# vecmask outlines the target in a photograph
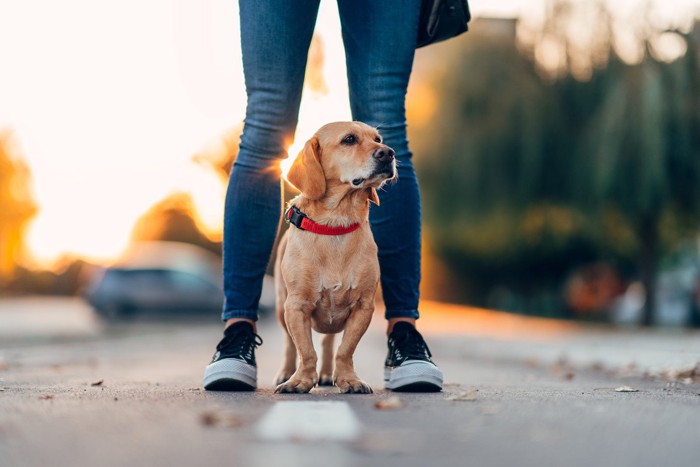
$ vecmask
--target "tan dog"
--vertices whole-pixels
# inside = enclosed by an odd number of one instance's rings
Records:
[[[371,393],[372,389],[355,374],[352,357],[359,341],[369,326],[374,310],[374,298],[380,274],[376,247],[368,220],[370,201],[379,204],[377,190],[384,182],[397,176],[394,151],[382,143],[377,130],[361,122],[338,122],[323,126],[307,143],[289,170],[287,179],[302,192],[292,200],[285,217],[293,216],[292,223],[308,227],[307,231],[292,225],[279,244],[275,269],[276,297],[276,314],[283,328],[287,331],[285,356],[276,380],[276,392],[308,392],[318,383],[325,385],[337,385],[341,392]],[[312,329],[323,334],[320,380],[317,371],[317,356],[312,343]],[[353,230],[348,233],[331,235],[311,232],[314,222],[322,230]],[[333,363],[334,333],[345,332]],[[300,224],[298,211],[309,218]]]

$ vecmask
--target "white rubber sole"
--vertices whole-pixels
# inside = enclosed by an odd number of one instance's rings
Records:
[[[429,392],[442,390],[443,382],[443,374],[441,370],[432,363],[420,360],[407,360],[401,365],[395,368],[385,367],[384,374],[385,388],[394,391],[406,391]]]
[[[233,391],[249,391],[257,389],[257,368],[241,360],[231,358],[227,358],[216,361],[207,366],[204,372],[203,383],[205,389],[210,390]]]

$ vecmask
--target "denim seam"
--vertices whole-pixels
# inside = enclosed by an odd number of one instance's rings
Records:
[[[234,310],[227,310],[222,313],[222,321],[225,321],[229,319],[235,318],[239,318],[250,319],[254,321],[258,321],[258,314],[256,309]]]
[[[392,309],[394,310],[386,309],[385,312],[385,319],[394,318],[412,318],[419,319],[419,311],[416,309],[406,309],[400,310]]]

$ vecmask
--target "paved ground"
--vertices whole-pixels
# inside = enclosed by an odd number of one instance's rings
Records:
[[[356,355],[358,371],[377,391],[374,395],[340,395],[320,390],[308,395],[273,395],[271,382],[281,356],[280,334],[273,320],[261,320],[259,332],[265,341],[258,354],[261,390],[255,393],[211,393],[200,390],[202,371],[219,337],[220,325],[215,320],[143,321],[106,327],[77,301],[0,301],[0,466],[120,466],[125,465],[330,466],[555,465],[578,466],[696,466],[700,453],[700,385],[692,374],[678,373],[700,359],[700,334],[680,331],[646,332],[580,326],[562,322],[526,319],[503,314],[429,304],[421,323],[436,359],[445,372],[448,384],[442,394],[399,394],[400,408],[378,409],[375,404],[394,400],[380,388],[385,346],[381,319],[376,319]],[[325,401],[347,402],[360,427],[359,435],[348,442],[312,438],[330,436],[349,421],[335,417],[320,433],[299,432],[281,441],[265,441],[260,422],[278,401],[311,401],[320,409]],[[325,424],[323,414],[302,411],[297,417],[299,425]],[[614,389],[627,385],[640,392],[618,392]],[[334,405],[325,415],[342,413]]]

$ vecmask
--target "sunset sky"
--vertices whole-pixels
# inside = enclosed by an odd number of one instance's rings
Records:
[[[14,128],[33,175],[33,192],[41,210],[29,229],[28,248],[37,261],[48,262],[67,252],[106,261],[124,249],[135,220],[153,204],[174,191],[191,192],[204,224],[213,231],[221,227],[223,187],[215,173],[192,162],[193,154],[244,118],[245,99],[240,52],[237,2],[233,0],[124,0],[116,3],[103,0],[22,0],[0,4],[0,127]],[[323,0],[316,28],[323,40],[325,53],[324,77],[330,91],[325,95],[304,94],[295,144],[290,151],[291,155],[323,122],[350,119],[339,22],[334,0]],[[470,1],[475,15],[515,16],[527,4],[531,10],[540,0]],[[669,0],[662,2],[671,14],[697,7],[700,0]],[[618,5],[632,5],[638,0],[619,0]]]

